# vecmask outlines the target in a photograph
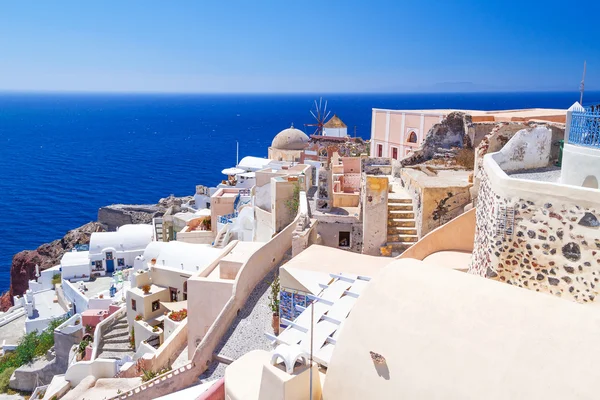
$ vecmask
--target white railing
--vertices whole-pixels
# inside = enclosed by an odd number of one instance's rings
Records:
[[[14,320],[24,315],[25,315],[25,311],[22,305],[18,305],[20,306],[14,306],[12,307],[4,313],[0,315],[0,327],[5,325]]]
[[[116,311],[97,325],[94,332],[94,338],[93,342],[92,349],[91,361],[95,360],[97,356],[99,346],[101,341],[102,331],[104,327],[109,325],[117,319],[125,315],[127,311],[126,305],[122,305],[120,309]]]
[[[39,400],[43,399],[45,393],[47,389],[50,385],[43,385],[45,386],[40,386],[36,387],[29,399],[32,400]]]
[[[82,319],[80,314],[75,314],[68,319],[59,326],[55,328],[55,332],[63,333],[68,335],[77,331],[84,328],[83,327]]]

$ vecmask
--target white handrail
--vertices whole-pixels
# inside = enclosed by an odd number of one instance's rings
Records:
[[[121,308],[102,321],[95,327],[93,344],[92,347],[92,353],[90,361],[96,360],[98,350],[100,343],[102,332],[103,327],[111,323],[115,320],[121,317],[126,314],[127,309],[125,303]]]

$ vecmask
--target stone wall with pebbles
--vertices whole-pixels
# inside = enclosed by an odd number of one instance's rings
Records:
[[[538,200],[518,197],[506,198],[495,193],[486,173],[483,170],[476,213],[477,221],[473,257],[469,272],[475,274],[528,289],[551,294],[581,303],[589,303],[597,298],[600,285],[600,208],[586,208],[568,201],[552,199]],[[514,224],[509,221],[514,210]]]

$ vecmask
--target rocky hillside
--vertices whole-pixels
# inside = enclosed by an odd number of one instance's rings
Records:
[[[58,239],[50,243],[43,244],[35,250],[25,250],[18,253],[13,257],[12,265],[10,270],[11,282],[10,290],[0,297],[0,309],[4,311],[12,305],[12,297],[16,295],[22,295],[28,287],[28,280],[35,278],[35,264],[39,265],[41,270],[43,270],[59,264],[61,259],[65,252],[71,250],[75,245],[82,244],[88,244],[90,239],[91,233],[105,231],[104,226],[97,222],[91,222],[68,232],[62,239]]]
[[[42,270],[58,265],[65,252],[69,251],[77,245],[82,244],[89,244],[92,232],[113,231],[120,225],[135,223],[151,223],[153,217],[163,215],[167,209],[173,207],[173,211],[178,212],[182,204],[192,197],[177,197],[171,196],[161,199],[157,205],[113,205],[100,208],[98,214],[98,222],[91,222],[70,231],[63,238],[42,245],[34,250],[25,250],[18,253],[13,257],[10,273],[11,283],[9,291],[0,296],[0,310],[4,311],[12,305],[12,298],[16,295],[22,295],[28,287],[28,281],[35,278],[35,264],[39,265]]]

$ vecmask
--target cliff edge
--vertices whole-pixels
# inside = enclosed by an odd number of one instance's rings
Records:
[[[69,231],[64,237],[42,245],[34,250],[24,250],[14,255],[10,271],[11,282],[9,291],[0,296],[0,311],[5,311],[12,306],[13,296],[22,295],[28,287],[28,281],[35,278],[35,264],[39,265],[42,270],[58,265],[63,255],[79,244],[89,244],[92,232],[113,231],[125,224],[151,223],[153,218],[164,214],[166,210],[172,207],[174,212],[180,211],[182,204],[188,201],[193,197],[178,197],[170,196],[162,199],[156,205],[126,205],[120,204],[101,207],[98,211],[98,221],[88,223],[78,228]]]

